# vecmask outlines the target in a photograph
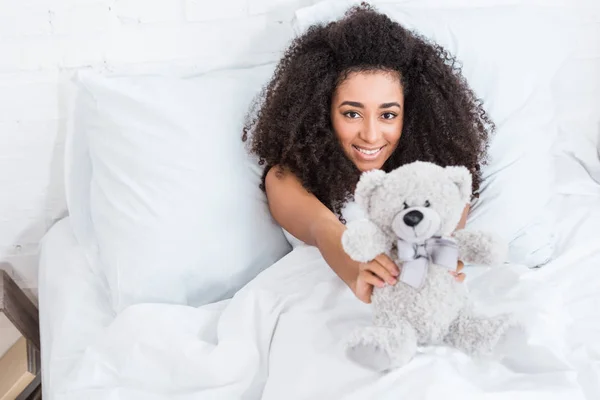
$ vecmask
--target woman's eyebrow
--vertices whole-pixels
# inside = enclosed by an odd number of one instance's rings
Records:
[[[385,103],[381,104],[379,108],[390,108],[395,106],[396,107],[401,108],[399,103],[395,102],[388,102],[390,103]]]
[[[341,107],[345,105],[347,105],[358,108],[364,108],[364,106],[362,103],[354,101],[345,101],[341,103],[339,107]],[[401,108],[398,102],[389,102],[387,103],[383,103],[378,107],[381,109],[395,107]]]
[[[364,108],[364,106],[362,103],[353,101],[345,101],[341,103],[339,107],[343,107],[341,106],[347,105],[358,108]]]

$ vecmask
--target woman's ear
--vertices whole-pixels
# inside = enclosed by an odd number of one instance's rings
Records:
[[[369,208],[370,198],[374,190],[378,188],[382,184],[384,179],[387,175],[385,171],[376,169],[364,172],[363,172],[357,184],[354,196],[355,201],[363,210],[368,211]]]
[[[467,203],[470,201],[472,193],[472,175],[466,167],[462,166],[449,166],[445,168],[448,177],[458,186],[462,202]]]

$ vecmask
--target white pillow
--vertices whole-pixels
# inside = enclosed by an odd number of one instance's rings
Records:
[[[271,218],[264,193],[260,189],[258,168],[247,155],[241,135],[244,116],[253,98],[272,75],[274,63],[250,68],[228,69],[182,78],[165,75],[105,75],[91,71],[80,72],[75,79],[77,94],[72,131],[69,136],[67,159],[67,191],[69,208],[78,240],[85,248],[90,259],[106,279],[115,309],[119,311],[132,304],[144,302],[176,303],[197,306],[229,297],[260,272],[291,250],[281,229]]]
[[[470,228],[491,229],[504,237],[510,244],[510,261],[531,266],[543,265],[552,257],[555,243],[554,220],[547,207],[553,193],[554,176],[551,149],[557,133],[557,124],[554,118],[555,106],[549,86],[560,67],[569,57],[568,42],[555,25],[551,15],[538,8],[522,6],[503,6],[476,8],[435,8],[413,7],[381,1],[369,1],[380,11],[412,30],[416,31],[443,46],[458,58],[463,67],[462,72],[475,92],[484,102],[485,108],[498,127],[489,149],[490,161],[483,171],[484,179],[480,197],[473,205],[468,222]],[[361,0],[329,0],[296,10],[292,25],[297,35],[302,33],[312,24],[337,20],[352,5],[359,4]]]

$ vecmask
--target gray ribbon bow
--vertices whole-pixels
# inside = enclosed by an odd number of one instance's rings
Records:
[[[430,262],[452,271],[456,271],[458,259],[458,247],[456,243],[453,239],[435,236],[420,244],[415,244],[407,242],[403,240],[398,240],[397,245],[397,253],[399,261],[402,261],[401,274],[399,280],[417,289],[421,288],[425,282]]]

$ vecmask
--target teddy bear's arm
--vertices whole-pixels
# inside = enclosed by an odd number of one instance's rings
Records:
[[[353,260],[360,262],[367,262],[371,261],[381,254],[388,254],[393,244],[391,238],[387,235],[375,224],[368,220],[355,220],[347,224],[347,228],[342,237],[342,244],[345,251]]]
[[[463,262],[468,263],[486,265],[494,265],[503,263],[506,259],[508,251],[506,243],[500,238],[488,232],[476,231],[461,229],[454,232],[452,236],[456,240],[459,251],[459,257]]]

